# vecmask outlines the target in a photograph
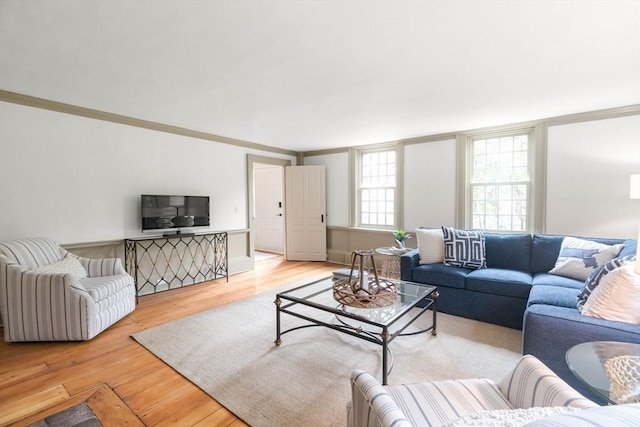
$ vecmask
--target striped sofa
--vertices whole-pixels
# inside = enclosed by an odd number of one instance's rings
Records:
[[[0,304],[5,342],[37,341],[76,341],[89,340],[131,312],[135,309],[135,292],[133,279],[124,271],[120,258],[92,259],[75,256],[62,248],[51,239],[43,238],[31,238],[0,243]]]
[[[468,426],[473,425],[491,426],[546,425],[551,426],[580,425],[581,414],[589,412],[588,419],[599,418],[602,426],[636,426],[640,415],[640,405],[620,405],[612,409],[599,406],[574,390],[534,356],[526,355],[521,358],[511,373],[498,383],[488,379],[445,380],[404,385],[391,385],[383,386],[369,374],[363,371],[354,371],[351,376],[352,399],[347,406],[348,427]],[[554,424],[556,418],[561,420]]]

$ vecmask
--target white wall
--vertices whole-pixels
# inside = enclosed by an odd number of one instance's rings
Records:
[[[640,200],[629,200],[629,175],[640,172],[640,115],[625,117],[549,127],[548,136],[546,228],[545,233],[618,238],[632,238],[637,236],[640,223]],[[423,226],[455,225],[456,157],[456,140],[405,145],[404,162],[404,229],[411,230]],[[306,157],[305,164],[324,164],[327,168],[327,194],[330,211],[329,225],[347,227],[349,223],[348,153]]]
[[[640,200],[629,200],[629,179],[631,174],[640,172],[640,115],[549,127],[547,175],[547,208],[546,231],[550,233],[582,235],[586,236],[627,238],[637,236],[640,219]]]
[[[422,144],[414,144],[405,146],[404,167],[404,177],[405,229],[412,230],[419,226],[432,225],[455,225],[455,181],[456,175],[455,140],[449,140]],[[327,174],[327,209],[329,226],[349,227],[349,156],[347,152],[306,157],[304,161],[304,165],[325,165]]]
[[[296,158],[259,151],[7,103],[0,102],[0,241],[38,235],[48,236],[63,244],[118,239],[140,234],[139,198],[142,193],[168,193],[208,195],[212,198],[212,230],[242,229],[247,227],[246,153],[290,159],[294,165]],[[610,237],[635,237],[640,223],[640,201],[628,199],[629,174],[640,173],[640,116],[635,116],[549,127],[548,175],[546,233]],[[422,225],[453,225],[455,221],[455,140],[423,143],[405,146],[405,229],[410,230]],[[349,223],[348,152],[304,158],[306,164],[325,164],[327,173],[327,220],[329,226],[346,227]]]
[[[109,240],[140,235],[140,194],[182,194],[211,196],[211,230],[243,229],[247,227],[246,153],[289,158],[295,163],[295,158],[218,143],[18,105],[0,101],[0,241],[33,236],[48,236],[62,244]]]
[[[419,144],[406,145],[404,155],[404,229],[413,230],[421,226],[455,226],[456,184],[456,140],[451,140]]]

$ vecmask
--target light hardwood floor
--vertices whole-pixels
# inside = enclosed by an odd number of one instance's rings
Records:
[[[135,311],[93,339],[87,342],[49,343],[0,343],[0,425],[27,425],[75,404],[87,401],[105,426],[115,425],[240,426],[246,425],[212,398],[134,341],[131,335],[135,332],[302,280],[309,276],[328,275],[341,266],[319,262],[287,262],[280,257],[257,262],[254,270],[230,276],[228,282],[222,279],[148,296],[141,297]],[[103,407],[90,405],[92,401],[99,401]]]

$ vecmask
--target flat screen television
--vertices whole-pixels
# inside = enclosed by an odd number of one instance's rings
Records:
[[[141,204],[142,231],[153,230],[161,230],[178,229],[196,227],[206,227],[210,226],[210,198],[206,196],[161,195],[141,195]]]

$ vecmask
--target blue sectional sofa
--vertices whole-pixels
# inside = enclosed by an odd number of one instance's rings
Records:
[[[402,280],[435,285],[440,295],[437,302],[438,311],[523,330],[523,354],[534,355],[570,384],[591,399],[602,402],[599,398],[589,391],[569,370],[565,361],[565,352],[575,344],[593,341],[619,341],[640,343],[640,325],[599,319],[582,315],[577,308],[577,297],[584,285],[582,281],[548,273],[554,268],[564,237],[560,235],[485,233],[486,268],[472,269],[448,266],[441,263],[420,265],[418,249],[403,254],[400,259]],[[610,245],[625,244],[618,257],[635,255],[638,241],[633,239],[580,238]]]

